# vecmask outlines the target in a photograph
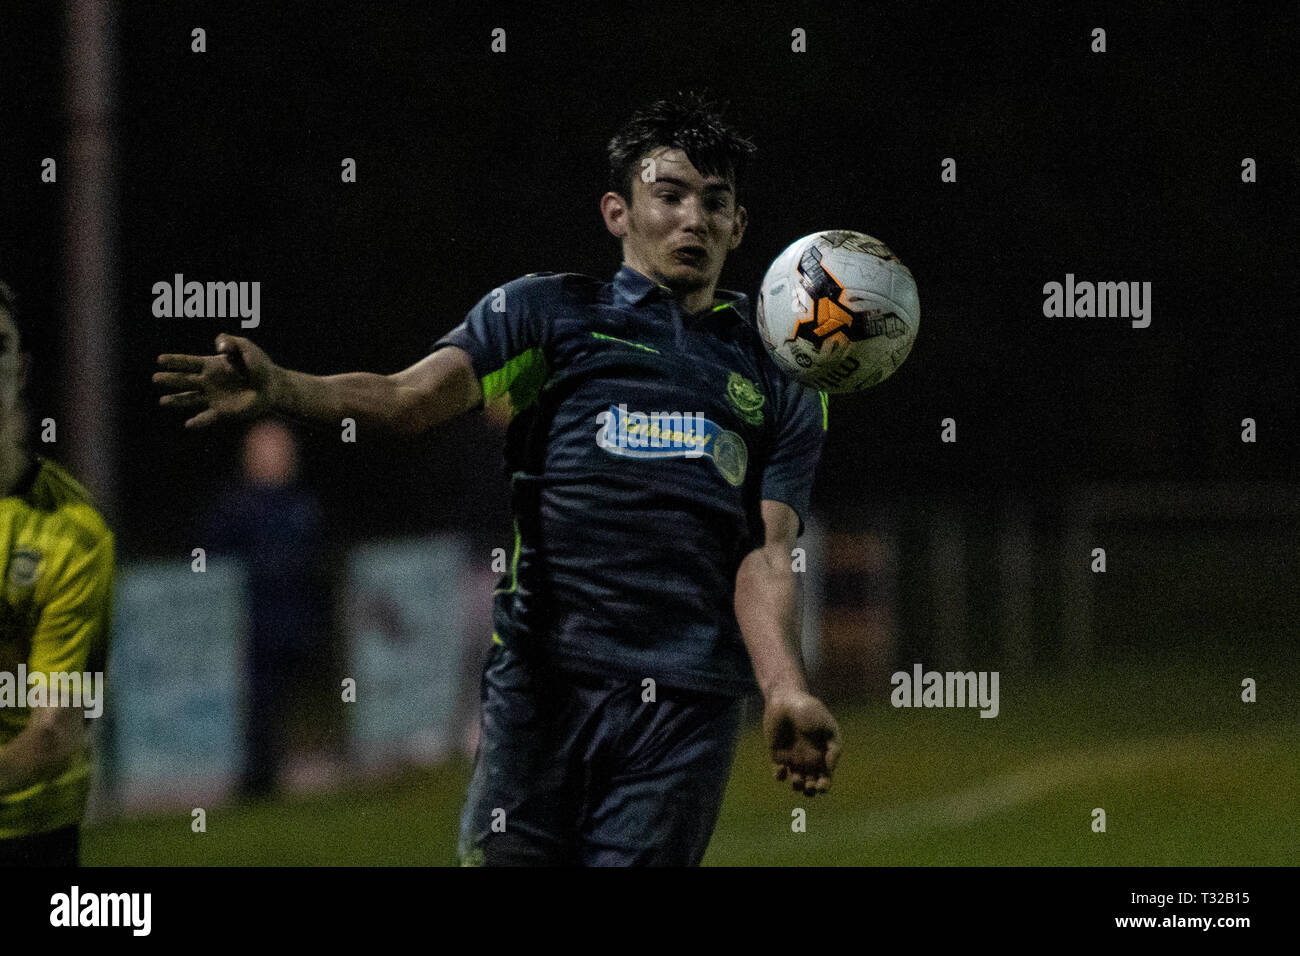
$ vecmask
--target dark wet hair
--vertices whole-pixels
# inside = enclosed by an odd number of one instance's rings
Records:
[[[739,183],[756,148],[752,141],[726,122],[722,116],[725,106],[712,103],[702,92],[686,91],[642,107],[629,118],[608,143],[609,169],[609,188],[631,202],[635,178],[641,174],[641,159],[659,147],[677,148],[684,151],[692,165],[704,176],[718,176],[730,180],[738,193]]]

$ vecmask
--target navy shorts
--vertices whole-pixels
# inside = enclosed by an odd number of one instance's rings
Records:
[[[462,814],[458,852],[462,865],[699,865],[711,837],[730,771],[740,719],[741,699],[656,688],[656,702],[643,702],[641,680],[561,674],[494,643],[487,659],[482,682],[482,729],[467,801]]]

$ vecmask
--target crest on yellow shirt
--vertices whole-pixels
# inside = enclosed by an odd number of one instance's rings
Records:
[[[24,588],[32,586],[38,578],[42,557],[40,552],[28,548],[24,548],[13,551],[10,559],[7,580],[10,586],[18,588]]]

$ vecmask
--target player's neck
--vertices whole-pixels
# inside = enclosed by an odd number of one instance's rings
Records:
[[[667,290],[686,313],[693,315],[711,308],[714,302],[716,280],[708,285],[688,290],[674,288],[655,276],[652,270],[626,258],[624,264]]]
[[[708,288],[695,290],[683,296],[676,296],[684,311],[693,315],[708,310],[714,303],[714,285],[710,285]]]
[[[6,497],[12,494],[31,463],[31,456],[20,442],[5,442],[0,444],[0,497]]]

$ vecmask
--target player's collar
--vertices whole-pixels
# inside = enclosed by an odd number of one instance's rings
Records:
[[[656,282],[629,266],[624,265],[613,278],[615,304],[626,305],[639,305],[656,295],[671,299],[671,291],[666,287]],[[748,313],[748,296],[742,293],[715,287],[713,307],[708,312],[719,313],[723,312],[734,313],[737,318],[744,320]]]

